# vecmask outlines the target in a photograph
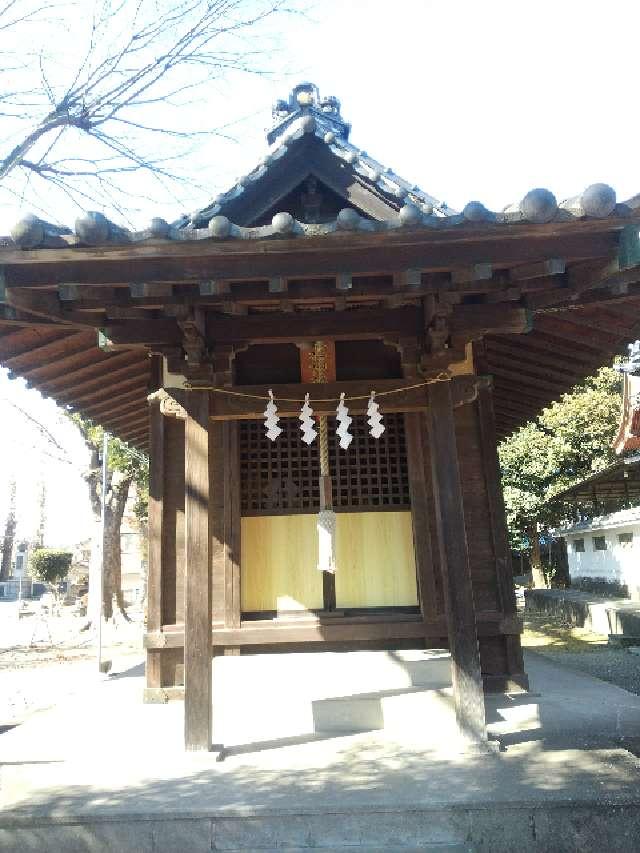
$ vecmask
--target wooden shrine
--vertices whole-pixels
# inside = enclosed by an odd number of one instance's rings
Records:
[[[480,740],[486,739],[482,690],[526,690],[496,449],[498,441],[625,346],[640,330],[640,270],[637,258],[639,210],[637,199],[619,205],[611,188],[599,183],[561,205],[548,190],[534,189],[520,203],[497,214],[471,201],[460,215],[353,146],[336,98],[321,98],[315,87],[304,83],[276,105],[264,161],[206,208],[171,224],[156,218],[145,232],[129,232],[94,212],[78,219],[73,232],[28,216],[0,249],[0,362],[35,387],[150,454],[147,700],[184,694],[186,748],[211,748],[211,655],[269,651],[447,646],[451,649],[456,710],[461,727]],[[317,515],[323,507],[335,514],[335,573],[318,570]],[[307,394],[322,435],[309,445],[301,441],[299,412]],[[338,446],[335,414],[342,393],[352,420],[349,449]],[[272,390],[282,432],[273,443],[265,435],[264,410]],[[365,411],[373,390],[386,429],[378,439],[371,437]]]

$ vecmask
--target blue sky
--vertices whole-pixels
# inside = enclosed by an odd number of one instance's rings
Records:
[[[210,83],[198,102],[185,109],[185,124],[228,126],[235,139],[209,138],[186,164],[207,188],[183,202],[140,203],[131,215],[133,225],[143,228],[154,214],[170,219],[203,204],[255,164],[265,150],[271,103],[302,79],[317,83],[322,93],[339,97],[344,118],[352,123],[352,141],[411,182],[460,210],[468,200],[478,199],[494,210],[518,200],[531,188],[545,185],[561,199],[580,193],[590,182],[610,182],[622,200],[640,191],[637,145],[637,40],[640,29],[640,4],[632,0],[539,0],[533,4],[509,0],[438,0],[322,0],[307,4],[306,14],[283,17],[272,32],[274,49],[265,60],[270,76],[249,75]],[[88,520],[80,471],[83,461],[81,446],[65,434],[77,464],[55,463],[37,436],[25,436],[24,419],[16,416],[0,418],[0,484],[10,470],[20,470],[25,481],[18,504],[24,530],[31,524],[34,482],[45,464],[55,490],[52,538],[76,542],[86,535]],[[10,398],[55,426],[54,408],[0,372],[0,405]],[[15,202],[0,208],[0,232],[5,233],[28,209]],[[62,203],[55,210],[57,220],[72,225],[78,210]],[[73,34],[59,36],[58,51],[73,51]],[[5,494],[0,494],[0,520],[4,517]]]
[[[269,75],[243,75],[210,81],[194,103],[183,108],[185,126],[222,127],[233,139],[208,137],[183,165],[206,188],[197,193],[185,191],[182,201],[140,202],[131,213],[131,224],[143,228],[154,214],[170,219],[203,204],[255,164],[264,151],[271,103],[301,80],[315,81],[323,94],[335,94],[342,102],[344,117],[353,124],[352,141],[409,180],[458,209],[474,198],[497,210],[523,197],[530,188],[546,185],[560,200],[579,193],[592,182],[610,182],[622,200],[640,191],[640,172],[636,154],[637,34],[640,30],[640,4],[632,0],[561,0],[526,3],[515,0],[438,0],[293,0],[306,13],[286,15],[271,21],[264,39],[269,53],[258,61]],[[57,50],[66,53],[65,70],[70,74],[78,33],[58,34]],[[25,210],[17,201],[0,210],[0,228],[6,232]],[[54,218],[72,225],[78,210],[57,200]],[[172,141],[166,139],[165,150],[171,154]],[[162,107],[153,118],[161,122]],[[78,7],[88,11],[90,1]]]

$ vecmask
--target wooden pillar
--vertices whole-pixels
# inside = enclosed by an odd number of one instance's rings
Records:
[[[438,614],[434,563],[432,557],[432,545],[429,518],[429,507],[423,444],[424,422],[422,412],[406,413],[404,417],[411,504],[413,534],[419,601],[423,618],[427,621],[434,620]]]
[[[428,427],[430,443],[436,519],[440,549],[450,649],[452,658],[452,678],[456,716],[461,730],[475,740],[483,742],[487,740],[483,691],[474,605],[470,571],[451,389],[451,382],[437,382],[429,387]]]
[[[208,393],[200,391],[185,391],[182,398],[187,417],[185,424],[185,645],[184,653],[185,681],[185,749],[195,751],[209,751],[212,743],[212,631],[209,526],[209,512]]]
[[[516,604],[505,510],[500,479],[500,470],[497,452],[495,420],[492,397],[492,390],[486,382],[479,385],[477,401],[480,433],[482,458],[485,478],[489,516],[488,521],[492,537],[495,555],[498,595],[500,610],[506,614],[516,614]]]
[[[227,421],[222,424],[224,454],[223,459],[224,483],[223,531],[224,581],[224,627],[240,628],[241,618],[241,592],[240,585],[241,557],[241,522],[238,426],[236,422]],[[240,655],[239,647],[226,647],[224,655]]]
[[[506,615],[513,616],[517,613],[511,555],[502,488],[498,455],[492,386],[484,381],[478,388],[477,403],[483,464],[488,503],[489,521],[494,549],[499,610]],[[516,676],[524,687],[527,683],[525,674],[519,634],[505,635],[503,640],[506,658],[507,676]]]
[[[164,417],[161,412],[159,399],[150,403],[149,415],[150,421],[149,471],[148,537],[147,615],[147,631],[160,631],[162,624],[162,546],[163,524],[164,472]],[[146,667],[146,686],[149,689],[162,687],[161,664],[161,651],[148,649]]]

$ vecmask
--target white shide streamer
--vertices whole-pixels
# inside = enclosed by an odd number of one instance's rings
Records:
[[[377,440],[385,432],[385,427],[382,423],[383,416],[379,413],[379,404],[375,402],[375,391],[371,391],[370,397],[367,410],[368,422],[370,429],[370,435]]]
[[[282,432],[282,428],[278,426],[279,418],[277,414],[277,408],[274,401],[272,389],[269,389],[269,401],[264,412],[265,421],[266,435],[271,441],[275,441]]]
[[[338,426],[336,432],[339,437],[339,444],[342,450],[347,450],[352,441],[353,437],[348,431],[351,424],[352,420],[348,413],[348,409],[344,403],[345,393],[341,392],[339,404],[336,410],[336,417],[338,422]]]
[[[313,411],[309,403],[309,392],[305,396],[305,400],[298,419],[301,421],[302,440],[306,445],[311,445],[317,436],[317,431],[315,428],[315,423],[312,417]]]

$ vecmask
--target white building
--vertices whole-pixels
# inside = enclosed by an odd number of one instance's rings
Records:
[[[0,581],[0,599],[9,600],[14,600],[30,596],[32,591],[32,580],[28,573],[29,559],[32,547],[28,542],[19,542],[15,547],[15,558],[12,564],[12,570],[11,575],[8,580]]]
[[[631,598],[640,600],[640,507],[634,507],[598,517],[555,531],[556,535],[566,537],[568,565],[572,583],[579,579],[601,579],[614,582],[626,586]]]

